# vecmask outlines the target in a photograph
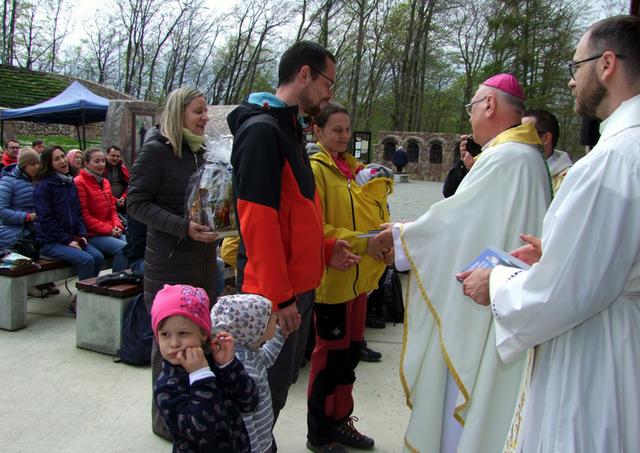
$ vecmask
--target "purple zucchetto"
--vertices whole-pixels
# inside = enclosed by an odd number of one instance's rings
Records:
[[[503,74],[505,73],[495,75],[489,78],[481,84],[487,86],[492,87],[511,95],[516,97],[524,101],[525,97],[524,93],[516,77],[510,74]]]

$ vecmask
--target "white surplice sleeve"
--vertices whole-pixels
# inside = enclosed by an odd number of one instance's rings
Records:
[[[406,271],[410,269],[410,264],[402,246],[401,235],[400,226],[401,228],[401,223],[395,223],[392,228],[392,232],[394,244],[394,262],[396,270],[401,271]]]
[[[640,246],[640,171],[636,162],[621,153],[605,150],[597,156],[591,156],[586,165],[578,164],[572,168],[545,218],[543,232],[543,254],[541,260],[529,270],[506,279],[491,278],[492,310],[495,319],[497,348],[502,360],[508,362],[522,351],[556,337],[583,322],[609,306],[623,290],[632,265],[637,259]],[[613,143],[608,148],[615,149],[624,145]]]

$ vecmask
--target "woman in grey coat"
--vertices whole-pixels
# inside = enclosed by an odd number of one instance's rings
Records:
[[[203,154],[204,128],[208,120],[206,100],[200,91],[185,86],[171,92],[167,98],[158,129],[143,145],[132,168],[126,204],[128,214],[140,222],[147,225],[147,238],[144,267],[144,298],[149,310],[157,292],[166,284],[184,284],[204,288],[212,302],[216,300],[214,285],[216,269],[216,235],[210,232],[208,227],[189,220],[185,212],[185,198],[190,177],[204,162]],[[160,436],[169,438],[154,402],[152,406],[153,431]],[[153,383],[159,373],[161,364],[159,352],[155,343],[152,355]]]

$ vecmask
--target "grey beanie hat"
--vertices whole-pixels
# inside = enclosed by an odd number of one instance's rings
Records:
[[[17,160],[17,166],[21,169],[32,163],[39,162],[39,154],[31,148],[27,147],[20,149],[19,154]]]

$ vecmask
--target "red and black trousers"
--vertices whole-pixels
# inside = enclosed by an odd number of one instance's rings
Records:
[[[357,297],[344,303],[332,304],[316,303],[314,307],[314,317],[316,332],[316,342],[311,358],[311,366],[308,389],[308,413],[307,417],[308,431],[307,438],[314,445],[323,445],[335,440],[335,426],[351,415],[354,405],[352,392],[355,379],[355,370],[359,362],[364,335],[367,299],[366,294],[362,294]]]

